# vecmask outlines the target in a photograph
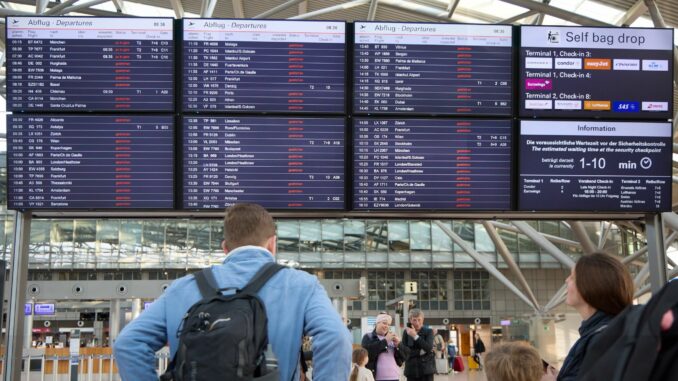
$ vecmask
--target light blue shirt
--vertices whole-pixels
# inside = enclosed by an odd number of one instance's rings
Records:
[[[332,305],[324,289],[315,276],[299,270],[283,269],[271,278],[258,293],[267,311],[269,341],[278,360],[281,380],[286,381],[299,378],[299,357],[302,335],[312,336],[313,364],[313,381],[338,380],[348,380],[351,368],[351,337],[341,318]],[[187,310],[202,297],[192,274],[173,281],[169,288],[136,319],[124,328],[114,344],[114,354],[123,381],[157,381],[158,377],[155,367],[155,353],[169,342],[172,359],[178,347],[177,330]],[[220,288],[243,288],[260,267],[273,260],[272,254],[262,247],[244,246],[230,252],[223,264],[211,268]]]

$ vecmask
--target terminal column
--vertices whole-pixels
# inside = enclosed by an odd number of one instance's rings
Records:
[[[109,319],[109,345],[112,347],[119,333],[120,328],[121,303],[120,299],[112,299],[111,302],[110,312]]]

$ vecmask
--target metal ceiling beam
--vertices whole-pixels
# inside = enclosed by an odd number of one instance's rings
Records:
[[[488,260],[474,249],[464,240],[447,226],[437,219],[434,223],[441,228],[441,230],[451,238],[453,242],[461,248],[488,272],[503,284],[512,292],[537,312],[539,311],[538,307],[529,299],[507,278]]]
[[[543,237],[547,239],[552,242],[569,246],[573,247],[578,249],[581,248],[581,243],[576,241],[570,240],[564,238],[546,234],[541,233]],[[515,227],[511,225],[495,221],[490,221],[495,227],[517,233],[521,233],[521,231]]]
[[[407,1],[395,0],[380,0],[380,4],[386,6],[397,9],[403,10],[428,17],[448,22],[454,21],[454,19],[449,17],[447,10],[445,10],[420,4],[411,3]]]
[[[497,24],[512,24],[518,21],[531,16],[538,14],[538,12],[533,10],[528,11],[515,16],[497,22]]]
[[[565,282],[561,287],[552,297],[549,301],[544,307],[544,313],[547,313],[561,304],[566,300],[567,292],[567,286]]]
[[[483,221],[482,224],[493,242],[497,251],[509,268],[517,278],[521,286],[536,308],[541,309],[538,301],[524,276],[504,242],[494,227],[487,221]]]
[[[501,0],[504,2],[515,5],[549,15],[584,26],[612,26],[610,24],[591,18],[553,6],[543,4],[543,3],[530,0]]]
[[[287,9],[293,6],[298,4],[302,3],[306,3],[306,0],[291,0],[272,8],[253,17],[253,19],[264,19],[277,13]]]
[[[636,3],[629,8],[626,13],[621,16],[615,23],[615,25],[620,26],[629,26],[648,10],[647,6],[644,0],[637,0]]]
[[[210,18],[212,17],[218,0],[203,0],[201,6],[201,18]],[[235,1],[237,0],[234,0],[234,15],[236,14],[235,11]]]
[[[558,249],[554,244],[547,240],[535,229],[524,221],[512,221],[512,224],[517,227],[520,231],[534,241],[538,245],[562,264],[569,268],[574,267],[575,263],[573,259]]]
[[[49,9],[44,12],[45,15],[55,15],[60,14],[59,12],[64,9],[72,5],[78,1],[79,0],[68,0],[64,2],[53,7]]]
[[[241,0],[232,0],[232,3],[234,12],[234,16],[237,18],[245,18],[245,14],[244,10],[243,1]],[[210,2],[215,4],[212,8],[216,5],[216,1],[218,0],[214,0]],[[212,12],[211,12],[209,17],[213,17],[212,16],[214,9],[212,9]]]
[[[127,13],[126,10],[125,5],[123,0],[112,0],[113,3],[119,13]]]
[[[461,0],[449,0],[449,3],[447,8],[448,16],[446,17],[451,18],[452,18],[453,15],[460,1]]]
[[[170,2],[175,13],[176,18],[181,20],[184,16],[184,9],[181,0],[170,0]]]
[[[543,13],[539,13],[539,14],[535,20],[534,23],[534,25],[542,25],[545,17],[545,14]],[[543,4],[548,5],[550,4],[551,0],[542,0]]]
[[[596,251],[596,247],[591,240],[586,231],[581,221],[571,221],[569,223],[571,227],[573,233],[582,246],[582,248],[585,254],[590,254]]]
[[[318,10],[294,16],[287,19],[293,20],[297,20],[308,19],[321,15],[337,11],[342,10],[348,9],[367,4],[371,0],[354,0],[348,2],[324,8]]]
[[[37,0],[36,3],[36,14],[42,14],[45,10],[47,7],[48,2],[49,4],[49,0]]]
[[[376,16],[377,7],[378,7],[379,0],[371,0],[369,8],[367,17],[367,21],[374,21]]]
[[[611,230],[612,224],[608,222],[606,224],[605,221],[601,221],[600,226],[600,234],[597,247],[597,250],[603,250],[608,237],[609,233]]]
[[[76,5],[71,6],[64,9],[61,13],[62,14],[68,14],[68,13],[77,11],[85,9],[110,1],[111,0],[93,0],[86,2],[82,2]]]

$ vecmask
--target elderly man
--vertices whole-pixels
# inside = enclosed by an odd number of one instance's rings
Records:
[[[407,350],[408,355],[405,365],[405,375],[408,381],[433,381],[434,374],[436,373],[435,359],[435,355],[433,351],[433,344],[434,340],[433,331],[423,325],[424,319],[424,313],[419,309],[412,309],[409,314],[409,323],[403,335],[402,341]]]
[[[391,316],[385,313],[381,313],[377,317],[374,331],[369,333],[365,334],[362,340],[362,345],[368,352],[368,362],[365,367],[371,370],[376,381],[398,381],[400,378],[400,366],[402,365],[405,355],[403,344],[397,335],[389,330],[392,320]]]

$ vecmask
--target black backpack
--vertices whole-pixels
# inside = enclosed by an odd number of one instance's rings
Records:
[[[631,306],[615,317],[589,348],[578,374],[577,381],[605,380],[610,381],[659,381],[678,380],[678,319],[678,280],[667,284],[643,306]],[[675,321],[669,331],[661,332],[660,327],[661,319],[668,310],[673,310]]]
[[[231,295],[223,295],[215,280],[210,267],[194,274],[203,298],[192,306],[185,315],[177,333],[179,340],[179,347],[166,372],[161,376],[160,381],[173,381],[262,380],[271,381],[279,379],[277,368],[268,370],[265,355],[268,346],[266,309],[256,293],[274,274],[286,267],[273,263],[268,263],[261,268],[244,288]]]

